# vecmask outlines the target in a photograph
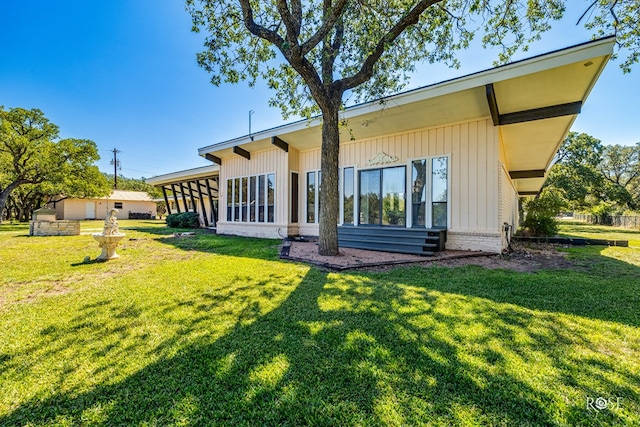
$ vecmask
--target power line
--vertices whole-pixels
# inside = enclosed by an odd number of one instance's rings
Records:
[[[110,163],[110,164],[114,166],[114,190],[117,189],[117,172],[119,168],[121,170],[120,160],[118,158],[117,160],[117,155],[120,151],[115,148],[112,150],[113,154],[113,158]]]

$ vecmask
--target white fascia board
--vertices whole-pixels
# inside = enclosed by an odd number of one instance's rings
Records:
[[[151,185],[160,185],[173,182],[178,182],[192,179],[199,178],[219,172],[219,165],[208,165],[201,167],[186,170],[174,172],[168,174],[160,175],[146,179],[146,182]]]
[[[408,104],[483,86],[490,83],[494,83],[583,61],[598,57],[612,55],[616,37],[608,37],[601,39],[562,49],[475,73],[395,95],[346,108],[341,114],[342,119],[351,119],[369,113],[377,112],[386,108]],[[320,117],[284,125],[241,137],[200,148],[198,152],[200,156],[244,144],[248,144],[254,141],[266,139],[275,136],[284,137],[288,134],[305,128],[319,126],[322,122]]]
[[[272,128],[251,134],[251,136],[247,135],[230,140],[210,145],[199,149],[198,154],[203,157],[208,153],[212,153],[244,144],[248,144],[252,142],[264,140],[276,136],[281,136],[290,133],[321,125],[322,121],[320,118],[313,118],[311,119],[306,119]]]

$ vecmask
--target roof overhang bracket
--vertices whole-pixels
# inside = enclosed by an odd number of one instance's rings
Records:
[[[545,170],[525,170],[521,171],[510,171],[509,174],[512,180],[513,179],[518,179],[537,178],[541,178],[545,177]]]
[[[205,156],[206,159],[216,164],[221,165],[221,160],[219,157],[206,153]]]
[[[240,155],[240,156],[245,158],[248,160],[250,160],[250,152],[247,151],[238,146],[234,146],[233,148],[233,152],[236,154]]]
[[[505,125],[526,122],[570,115],[578,115],[581,111],[582,101],[578,101],[569,103],[550,106],[500,115],[500,125]]]
[[[494,84],[490,83],[485,86],[486,90],[486,95],[494,127],[500,125],[500,116],[494,89],[493,85]]]
[[[271,143],[285,152],[288,152],[289,147],[288,143],[287,143],[276,136],[271,137]]]
[[[526,122],[570,115],[575,115],[581,112],[582,101],[578,101],[516,112],[500,114],[494,87],[492,83],[485,85],[487,100],[494,126],[506,125]]]
[[[522,197],[529,196],[535,196],[540,192],[536,191],[522,191],[518,192],[518,195]]]

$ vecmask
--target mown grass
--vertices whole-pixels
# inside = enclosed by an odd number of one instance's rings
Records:
[[[0,425],[443,425],[640,425],[640,265],[635,248],[617,248],[629,252],[621,256],[590,248],[570,249],[578,267],[574,270],[550,270],[532,274],[478,268],[399,268],[383,273],[333,273],[277,259],[277,241],[216,236],[200,232],[194,237],[177,238],[159,222],[120,222],[127,236],[119,250],[121,259],[102,263],[82,263],[83,258],[100,253],[91,236],[33,238],[20,230],[0,228]],[[616,402],[602,409],[586,405],[600,396]]]
[[[631,247],[640,248],[640,230],[591,224],[575,221],[570,221],[564,220],[559,222],[559,236],[569,236],[591,238],[598,239],[621,240],[628,240]]]

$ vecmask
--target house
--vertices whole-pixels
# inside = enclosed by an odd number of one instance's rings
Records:
[[[539,192],[558,149],[613,52],[614,38],[604,38],[516,62],[345,109],[341,117],[346,126],[341,133],[339,166],[340,184],[339,245],[369,247],[366,241],[381,233],[392,237],[406,230],[421,232],[445,229],[446,249],[500,252],[519,223],[518,204],[520,197],[535,195]],[[204,221],[216,227],[218,233],[269,238],[318,235],[318,197],[321,179],[320,163],[321,121],[315,118],[288,124],[201,148],[199,154],[213,162],[211,166],[155,177],[147,181],[164,189],[166,201],[171,194],[176,209],[188,208],[200,212]]]
[[[131,214],[139,214],[134,216],[141,218],[146,217],[151,218],[155,218],[156,214],[156,204],[146,192],[135,191],[113,190],[111,194],[107,197],[101,198],[69,198],[56,202],[49,203],[50,208],[55,209],[58,219],[71,220],[96,219],[105,219],[108,215],[110,210],[115,208],[119,210],[117,217],[119,219],[128,219]]]

